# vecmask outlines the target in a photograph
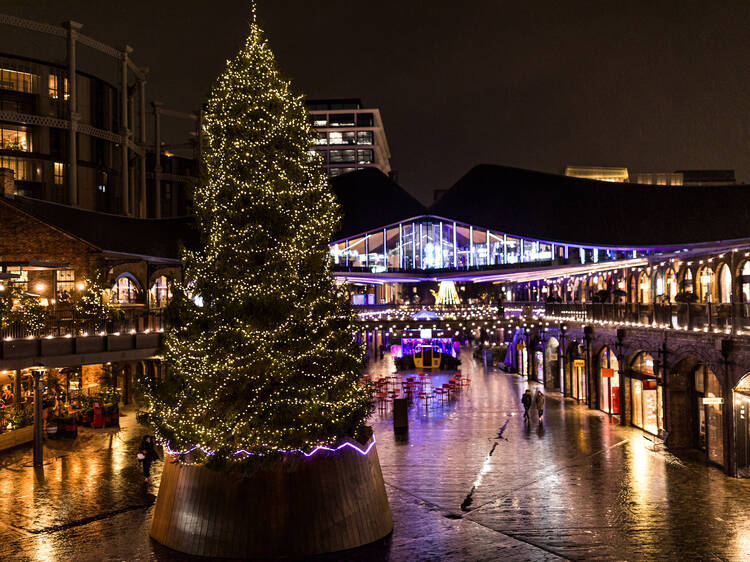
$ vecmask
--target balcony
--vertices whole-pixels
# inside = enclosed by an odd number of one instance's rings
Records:
[[[688,303],[652,304],[630,303],[615,304],[607,303],[543,303],[546,318],[558,321],[586,322],[605,322],[619,325],[647,327],[695,332],[722,333],[741,335],[745,334],[750,335],[750,304],[710,303]],[[506,308],[516,303],[506,303]]]

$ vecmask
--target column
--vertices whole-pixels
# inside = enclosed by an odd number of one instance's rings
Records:
[[[21,382],[22,378],[21,369],[15,371],[15,378],[14,397],[16,406],[20,406],[22,397],[21,386]]]
[[[146,158],[146,81],[145,76],[148,72],[148,68],[143,68],[142,71],[144,78],[139,80],[139,99],[140,105],[139,109],[140,117],[140,142],[143,153],[140,157],[140,176],[139,203],[139,216],[143,218],[147,218],[147,197]]]
[[[126,45],[122,51],[121,60],[121,81],[120,85],[121,93],[121,133],[122,137],[121,146],[121,197],[122,213],[126,215],[131,214],[130,202],[129,179],[129,158],[128,139],[129,135],[128,124],[128,56],[132,49]]]
[[[34,438],[33,445],[33,466],[40,469],[43,465],[43,418],[42,387],[42,377],[43,371],[38,369],[33,370],[34,388],[34,417],[33,434]]]
[[[67,48],[69,103],[70,124],[68,146],[68,176],[67,180],[68,190],[68,203],[73,206],[78,206],[77,144],[77,123],[79,118],[77,102],[77,83],[76,44],[77,32],[83,25],[71,20],[63,24],[68,29],[68,44]],[[65,86],[63,78],[62,83],[58,85],[59,94],[64,98]]]
[[[152,102],[154,114],[154,152],[155,156],[154,173],[154,195],[155,199],[154,214],[155,218],[162,218],[161,204],[162,200],[161,191],[161,175],[162,171],[161,162],[161,135],[160,110],[163,104],[159,102]]]

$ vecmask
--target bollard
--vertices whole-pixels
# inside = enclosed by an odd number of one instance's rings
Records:
[[[408,402],[406,398],[396,398],[393,403],[393,421],[394,433],[404,433],[408,432]]]

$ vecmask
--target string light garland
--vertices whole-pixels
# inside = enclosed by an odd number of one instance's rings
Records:
[[[227,65],[210,92],[204,129],[205,142],[204,179],[194,190],[194,207],[203,246],[199,250],[182,252],[187,286],[175,285],[174,298],[167,310],[175,327],[165,334],[162,354],[166,372],[165,380],[146,383],[146,409],[139,418],[152,427],[157,439],[178,450],[191,450],[200,462],[241,462],[248,458],[286,453],[330,450],[345,437],[364,437],[364,426],[373,406],[371,392],[359,382],[363,350],[353,339],[353,314],[341,288],[337,289],[332,276],[328,244],[337,228],[340,211],[319,158],[312,150],[313,138],[302,97],[293,94],[289,82],[281,77],[268,43],[253,16],[246,44]]]

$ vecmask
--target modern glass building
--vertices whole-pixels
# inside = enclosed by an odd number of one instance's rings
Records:
[[[650,250],[637,248],[585,246],[541,240],[506,233],[432,215],[424,215],[337,241],[329,245],[335,268],[365,270],[375,273],[381,272],[443,270],[464,271],[502,266],[535,264],[540,265],[581,264],[630,259],[648,255]]]

